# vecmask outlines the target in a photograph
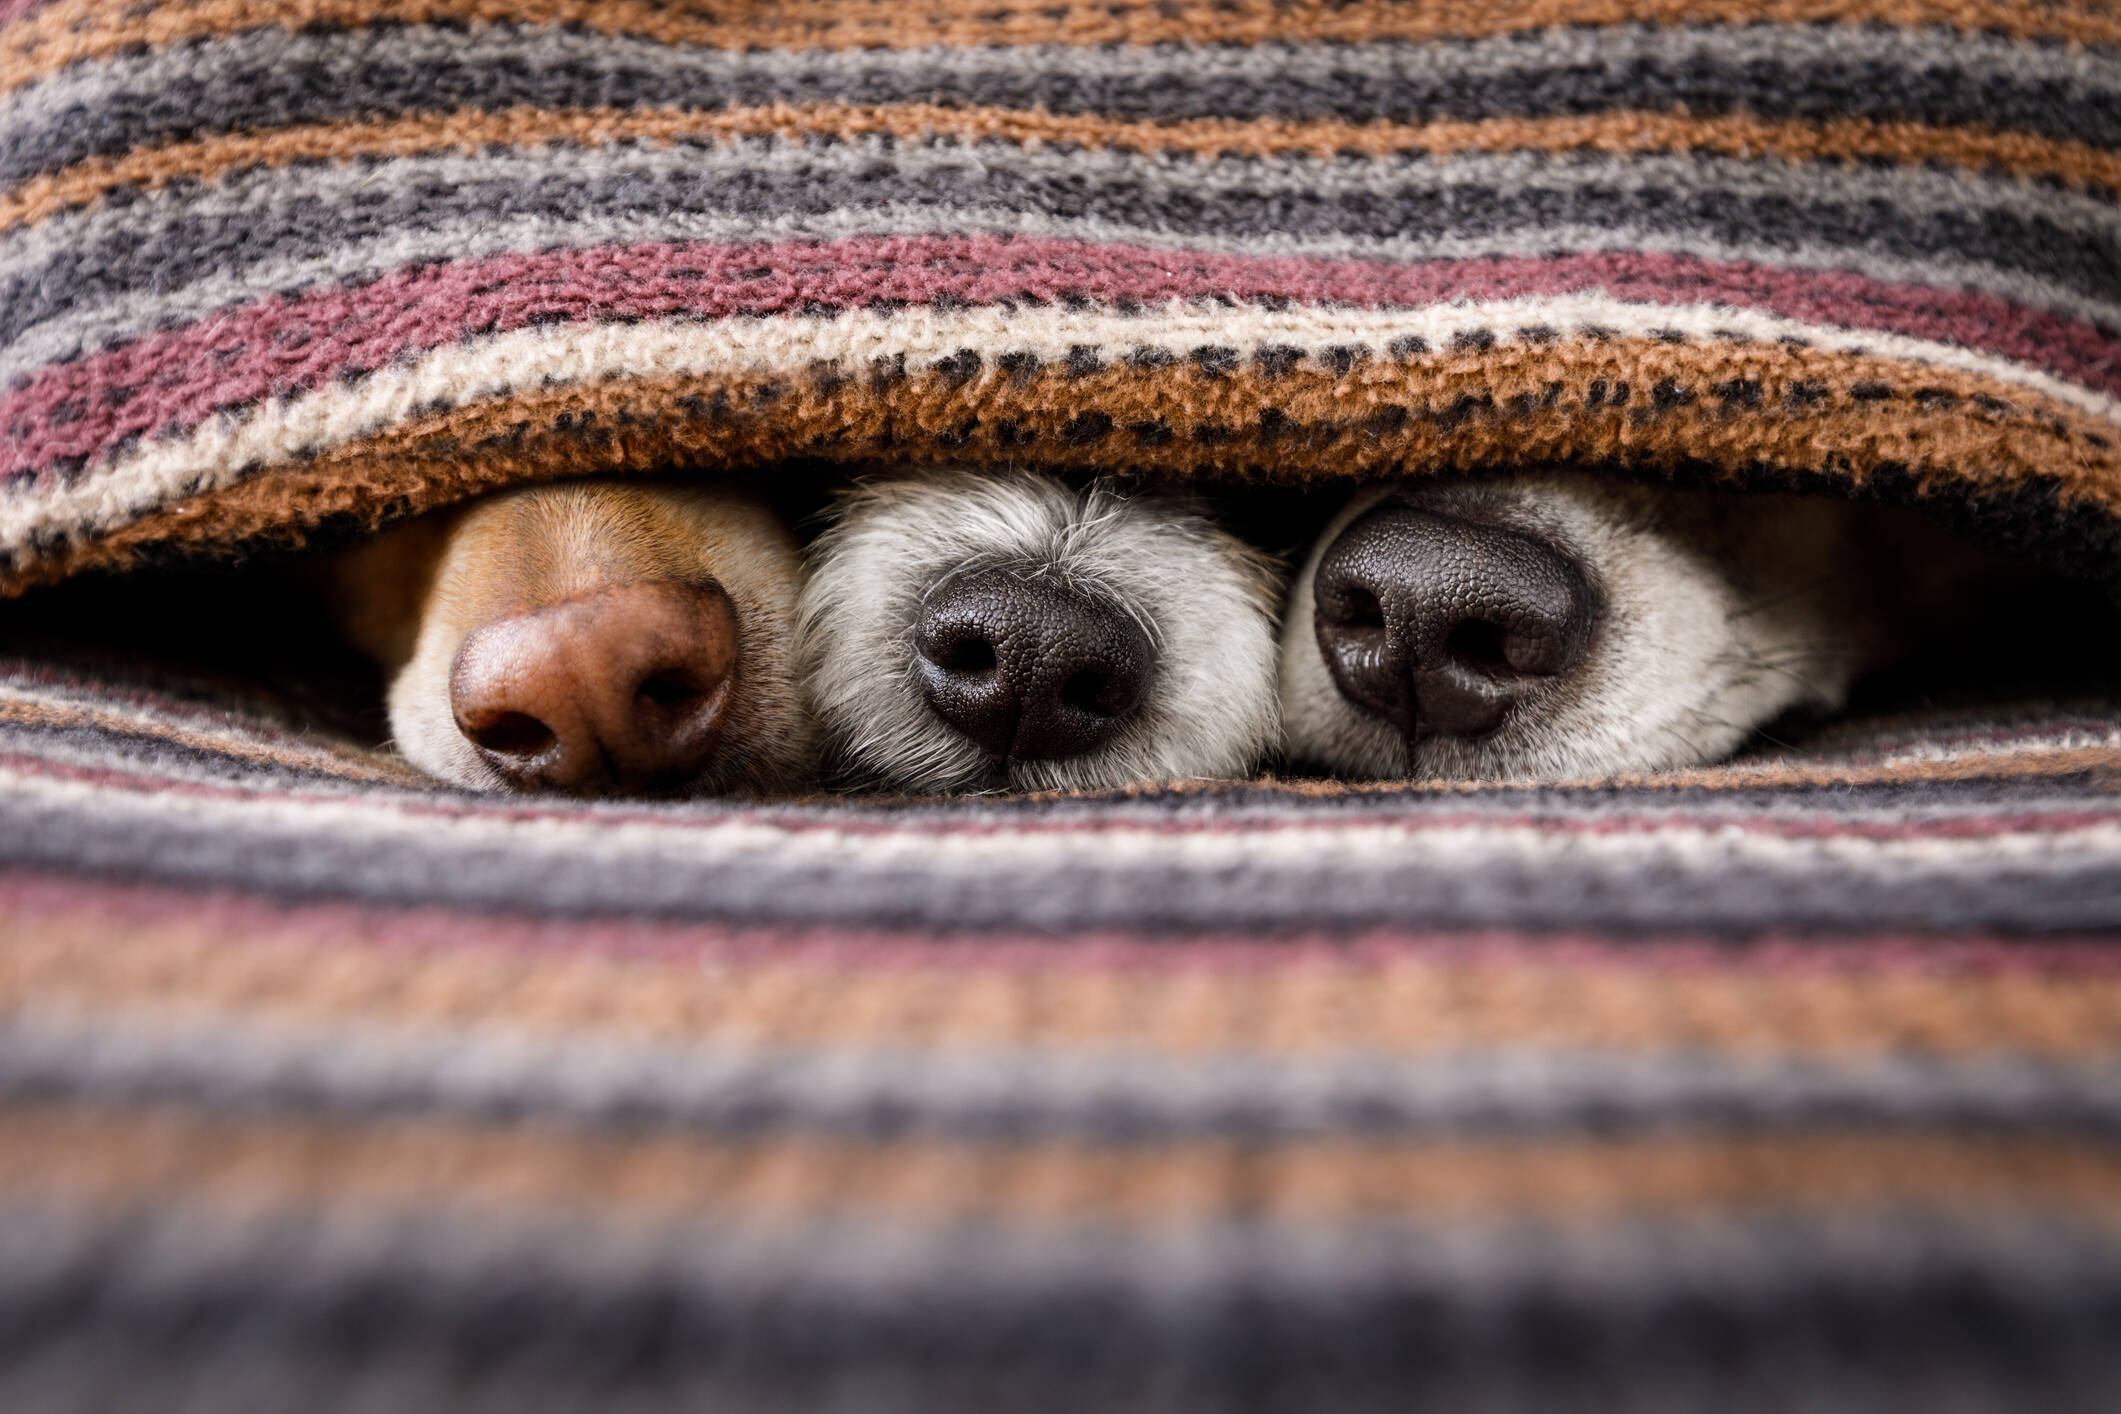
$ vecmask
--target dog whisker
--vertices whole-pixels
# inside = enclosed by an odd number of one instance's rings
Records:
[[[1732,609],[1725,614],[1727,621],[1736,622],[1784,607],[1805,598],[1828,592],[1840,586],[1838,576],[1823,574],[1812,580]]]

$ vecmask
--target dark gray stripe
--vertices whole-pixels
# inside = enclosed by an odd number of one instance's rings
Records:
[[[2038,279],[2074,303],[2121,304],[2121,207],[2089,197],[2003,178],[1898,167],[1848,172],[1697,156],[1632,158],[1530,154],[1474,155],[1444,161],[1232,160],[1198,165],[1124,153],[1057,153],[1006,146],[925,146],[873,140],[819,147],[755,140],[701,148],[556,150],[249,172],[216,189],[104,205],[0,242],[0,343],[136,291],[240,279],[247,269],[354,262],[340,278],[413,232],[516,223],[581,246],[616,228],[683,239],[695,220],[747,222],[756,233],[784,232],[852,210],[938,212],[955,223],[970,199],[1031,231],[1052,223],[1251,242],[1268,251],[1281,241],[1388,243],[1409,253],[1479,253],[1586,229],[1625,233],[1633,244],[1874,253],[1891,261]]]
[[[393,27],[298,34],[277,27],[78,66],[27,87],[0,108],[0,181],[151,143],[235,129],[465,107],[722,106],[830,100],[975,104],[1138,119],[1273,116],[1412,121],[1650,108],[1814,118],[1846,116],[2018,129],[2109,145],[2121,142],[2121,59],[2106,51],[1942,32],[1840,27],[1569,28],[1439,44],[1290,47],[1071,47],[734,53],[555,29]]]
[[[200,1019],[132,1011],[65,1016],[26,1011],[0,1023],[0,1102],[192,1105],[223,1113],[362,1119],[441,1115],[487,1122],[523,1119],[633,1130],[647,1125],[726,1135],[827,1133],[876,1139],[912,1135],[1003,1141],[1062,1136],[1151,1143],[1208,1137],[1268,1141],[1315,1136],[1844,1127],[2121,1136],[2121,1038],[2114,1056],[2073,1061],[2012,1055],[1823,1058],[1696,1052],[1639,1053],[1533,1048],[1442,1055],[1318,1054],[1196,1056],[1112,1047],[947,1047],[931,1050],[816,1045],[652,1043],[488,1025],[467,1029]]]
[[[49,1411],[86,1389],[81,1408],[162,1407],[179,1390],[198,1408],[1145,1410],[1573,1409],[1595,1387],[1601,1408],[1857,1409],[1926,1407],[1944,1389],[1954,1410],[2096,1410],[2121,1381],[2121,1246],[2104,1223],[2004,1208],[1634,1216],[1577,1224],[1482,1220],[1302,1224],[1268,1218],[1110,1225],[1060,1219],[1022,1226],[821,1217],[808,1222],[650,1221],[629,1214],[523,1217],[467,1210],[442,1191],[403,1212],[193,1206],[174,1195],[153,1211],[120,1213],[16,1199],[0,1208],[0,1391],[42,1396],[9,1407]]]
[[[2096,837],[2077,841],[2042,833],[1974,841],[1932,835],[1898,845],[1730,836],[1711,830],[1653,830],[1605,837],[1533,827],[1489,837],[1463,829],[1363,840],[1346,831],[1213,831],[1160,844],[1063,835],[839,840],[825,833],[682,830],[619,835],[585,821],[563,829],[513,828],[503,820],[405,817],[370,808],[142,799],[111,790],[85,800],[26,790],[0,803],[0,862],[137,881],[244,888],[292,899],[353,899],[553,916],[631,916],[740,923],[1069,934],[1111,928],[1148,932],[1335,932],[1397,927],[1716,933],[1884,929],[2026,932],[2106,930],[2121,924],[2121,854]]]

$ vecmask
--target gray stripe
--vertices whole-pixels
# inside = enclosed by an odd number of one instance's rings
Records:
[[[1305,160],[1178,162],[1150,155],[900,144],[879,139],[817,147],[762,139],[700,148],[567,148],[246,172],[211,190],[175,189],[58,218],[0,242],[0,378],[224,302],[432,259],[626,239],[721,239],[930,229],[1134,239],[1271,254],[1318,250],[1411,259],[1591,248],[1751,251],[1771,263],[1866,268],[1881,276],[1970,285],[2081,317],[2121,310],[2121,210],[2091,196],[2005,178],[1907,168],[1845,169],[1713,158],[1503,154],[1428,161]]]
[[[1395,927],[1738,932],[1899,928],[2023,932],[2109,929],[2121,921],[2121,855],[2101,841],[2036,832],[1963,839],[1934,835],[1892,841],[1785,839],[1699,828],[1600,836],[1527,827],[1484,836],[1465,826],[1425,833],[1230,829],[1114,841],[1109,834],[960,834],[945,845],[916,832],[859,838],[754,826],[628,831],[598,827],[598,811],[564,824],[404,816],[379,805],[170,800],[106,790],[86,799],[20,788],[0,805],[0,861],[191,887],[229,886],[293,898],[346,898],[564,916],[639,916],[746,923],[1072,934],[1091,930],[1325,932]]]
[[[193,1104],[235,1113],[355,1116],[443,1114],[487,1120],[521,1118],[617,1126],[673,1126],[727,1133],[917,1134],[1012,1139],[1048,1133],[1162,1141],[1207,1136],[1269,1139],[1335,1135],[1727,1126],[1977,1126],[1983,1129],[2121,1134],[2121,1054],[2076,1062],[2010,1055],[1823,1058],[1702,1052],[1630,1053],[1537,1048],[1437,1055],[1319,1054],[1194,1056],[1123,1049],[951,1047],[929,1050],[729,1043],[653,1044],[489,1026],[467,1030],[280,1024],[213,1017],[20,1011],[0,1023],[0,1100]]]
[[[143,1401],[93,1407],[162,1407],[183,1390],[202,1408],[484,1408],[529,1389],[533,1408],[604,1408],[674,1390],[703,1399],[640,1405],[721,1409],[731,1389],[770,1409],[1565,1409],[1594,1383],[1602,1408],[1913,1409],[1947,1389],[1953,1410],[2099,1408],[2046,1396],[2106,1388],[2121,1378],[2121,1244],[2101,1222],[2005,1208],[1627,1216],[1597,1224],[1453,1219],[1305,1224],[1277,1218],[1102,1224],[1062,1218],[1011,1227],[969,1216],[944,1223],[825,1217],[808,1222],[646,1221],[631,1213],[526,1217],[471,1210],[439,1191],[427,1208],[396,1213],[312,1207],[268,1213],[182,1201],[137,1213],[14,1199],[0,1209],[0,1318],[33,1341],[0,1347],[0,1380],[40,1374],[110,1386],[128,1375],[168,1381]]]
[[[1383,1222],[1221,1217],[1171,1223],[1152,1211],[1138,1225],[1061,1219],[1009,1229],[976,1217],[981,1195],[968,1192],[964,1218],[890,1223],[821,1215],[808,1223],[667,1218],[656,1224],[629,1213],[521,1215],[468,1212],[438,1188],[422,1212],[297,1210],[281,1220],[246,1209],[190,1211],[177,1194],[160,1215],[40,1203],[42,1223],[20,1221],[32,1204],[13,1198],[0,1249],[0,1301],[12,1302],[70,1269],[102,1266],[113,1304],[271,1282],[276,1273],[319,1284],[392,1274],[425,1277],[468,1294],[534,1279],[536,1267],[593,1301],[619,1283],[666,1281],[691,1296],[755,1299],[782,1285],[879,1311],[900,1300],[1058,1293],[1077,1278],[1147,1299],[1214,1296],[1255,1282],[1294,1301],[1425,1286],[1470,1304],[1540,1291],[1633,1316],[1681,1286],[1743,1302],[1773,1302],[1807,1279],[1852,1290],[1899,1288],[1954,1260],[1987,1269],[2021,1300],[2083,1295],[2121,1280],[2121,1242],[2107,1226],[2052,1213],[2003,1210],[1850,1213],[1773,1211],[1742,1216],[1629,1214],[1605,1223],[1535,1223],[1495,1218]]]
[[[1598,787],[1521,787],[1497,784],[1447,796],[1419,789],[1363,791],[1335,799],[1330,810],[1271,786],[1255,789],[1243,785],[1162,797],[1036,801],[963,799],[944,804],[886,805],[855,796],[794,806],[717,804],[705,807],[715,817],[812,828],[834,821],[853,828],[898,827],[941,840],[958,831],[1058,823],[1151,828],[1192,823],[1222,827],[1308,827],[1434,820],[1440,815],[1482,823],[1530,821],[1545,825],[1619,822],[1821,825],[1980,825],[2003,813],[2014,817],[2086,812],[2121,821],[2121,809],[2102,788],[2072,773],[1919,782],[1654,788],[1618,795]],[[210,746],[174,742],[157,722],[142,721],[135,732],[88,727],[26,728],[0,724],[0,753],[75,769],[137,771],[145,782],[234,787],[262,798],[280,790],[358,799],[372,792],[398,796],[399,788],[297,764],[267,766]],[[267,737],[258,742],[263,750],[289,750],[288,743]],[[180,728],[212,731],[216,724],[179,723]],[[1970,762],[1981,744],[1961,748]],[[2055,750],[2075,744],[2066,738],[2049,744]]]
[[[0,105],[0,180],[16,180],[90,157],[202,132],[453,108],[727,105],[828,100],[965,103],[1144,119],[1271,116],[1413,121],[1641,108],[1816,118],[1844,116],[2023,129],[2102,144],[2121,143],[2121,58],[2106,51],[1929,30],[1753,26],[1570,28],[1415,46],[1070,47],[738,52],[686,48],[560,29],[397,27],[298,34],[278,27],[76,66],[25,88]]]
[[[137,734],[89,726],[0,728],[0,751],[83,770],[140,769],[160,780],[250,790],[298,790],[308,794],[353,793],[377,784],[373,776],[334,769],[335,763],[325,759],[309,763],[297,760],[271,766],[233,754],[237,742],[225,750],[215,745],[178,741],[153,724],[142,724]],[[267,740],[258,744],[261,752],[289,751],[289,746]]]

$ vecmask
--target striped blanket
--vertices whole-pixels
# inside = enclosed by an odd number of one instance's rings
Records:
[[[2114,1409],[2121,1390],[2121,704],[2072,700],[1866,719],[1708,771],[1548,786],[1192,784],[1088,798],[572,804],[439,791],[391,757],[219,682],[0,657],[0,1407],[12,1409],[1693,1409]],[[599,470],[769,475],[776,464],[948,460],[1291,481],[1573,459],[1715,484],[1816,489],[1925,505],[1997,544],[2121,587],[2121,17],[2103,0],[269,0],[0,0],[0,590],[333,537],[505,483]]]

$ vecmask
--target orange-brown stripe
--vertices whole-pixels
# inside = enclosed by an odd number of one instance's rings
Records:
[[[2121,1054],[2121,976],[2100,973],[1882,968],[1690,968],[1658,953],[1641,958],[1516,950],[1503,957],[1299,953],[1253,966],[1085,967],[899,961],[850,967],[833,954],[716,956],[712,961],[522,943],[395,946],[388,914],[350,920],[326,911],[294,910],[234,936],[218,916],[145,920],[86,909],[25,912],[0,921],[0,1009],[173,1014],[295,1024],[372,1022],[447,1029],[493,1026],[636,1041],[921,1049],[1107,1047],[1174,1055],[1436,1054],[1527,1046],[1618,1051],[1824,1056],[2017,1054],[2065,1059]]]
[[[1581,1139],[1310,1140],[1284,1145],[1197,1140],[1123,1147],[1065,1140],[1006,1145],[924,1140],[896,1144],[773,1136],[755,1140],[601,1134],[553,1128],[396,1122],[335,1126],[295,1118],[267,1124],[163,1110],[0,1109],[0,1193],[106,1207],[177,1200],[245,1205],[440,1203],[484,1212],[552,1210],[634,1216],[716,1213],[772,1222],[838,1214],[939,1221],[979,1216],[1034,1223],[1089,1219],[1149,1223],[1241,1213],[1266,1219],[1339,1220],[1517,1215],[1564,1220],[1813,1207],[2067,1208],[2106,1223],[2121,1220],[2121,1148],[2099,1141],[1846,1133]]]
[[[1923,494],[1961,487],[1982,492],[2040,482],[2096,514],[2121,514],[2121,459],[2108,424],[2028,391],[1976,375],[1866,355],[1751,343],[1675,343],[1617,337],[1371,361],[1338,378],[1329,371],[1197,373],[1115,367],[1079,377],[1048,369],[1026,379],[989,372],[964,384],[927,372],[888,383],[788,375],[703,375],[551,387],[413,418],[382,433],[161,509],[84,544],[63,549],[0,578],[2,594],[92,568],[123,566],[148,546],[205,554],[270,535],[287,542],[331,515],[374,523],[382,507],[415,512],[508,484],[558,476],[680,469],[764,468],[786,460],[1024,462],[1160,474],[1239,474],[1295,481],[1447,468],[1482,469],[1554,461],[1660,469],[1706,465],[1756,480],[1761,466],[1787,468],[1812,489],[1849,490],[1881,468],[1905,468]],[[1757,384],[1758,405],[1734,409],[1715,390],[1735,378]],[[1110,432],[1085,437],[1085,417],[1109,418]],[[1625,382],[1631,401],[1615,408],[1603,393]]]
[[[200,0],[151,6],[113,6],[98,0],[61,0],[0,31],[0,87],[15,88],[71,64],[139,46],[161,46],[258,27],[359,26],[385,20],[407,23],[498,21],[577,26],[597,32],[719,48],[905,48],[929,45],[1111,44],[1412,41],[1477,37],[1564,25],[1747,23],[1880,23],[2111,44],[2121,40],[2121,20],[2107,6],[2054,0],[2032,5],[2020,0],[1430,0],[1422,4],[1349,4],[1328,0],[1214,0],[1119,4],[1100,0],[1014,5],[987,0],[792,0],[703,11],[644,0]]]
[[[2087,187],[2121,188],[2121,154],[2080,143],[2021,134],[1848,119],[1815,122],[1641,112],[1423,123],[1207,119],[1167,123],[1125,122],[999,109],[826,103],[698,112],[679,110],[467,110],[416,118],[314,124],[171,143],[89,160],[27,180],[0,198],[0,231],[41,220],[124,187],[155,187],[175,179],[210,181],[237,169],[372,156],[401,156],[502,145],[578,144],[767,136],[940,136],[962,141],[1065,142],[1089,147],[1215,155],[1543,151],[1597,150],[1621,155],[1681,151],[1790,161],[1855,160],[1990,168]]]

